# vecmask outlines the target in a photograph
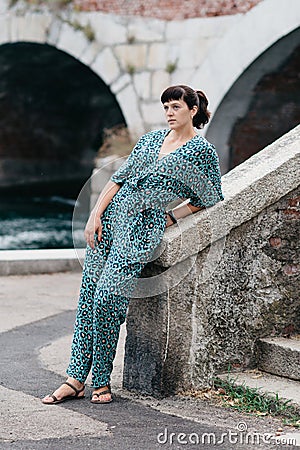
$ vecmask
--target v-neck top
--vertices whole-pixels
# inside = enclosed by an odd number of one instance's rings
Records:
[[[224,199],[221,187],[221,177],[218,156],[214,146],[203,137],[197,134],[184,144],[161,158],[158,158],[163,141],[171,129],[163,129],[149,132],[143,135],[139,140],[126,160],[121,166],[111,177],[110,180],[121,185],[128,184],[140,191],[145,189],[145,195],[151,195],[161,198],[161,203],[166,204],[178,198],[189,198],[192,205],[202,207],[208,207]]]
[[[159,158],[160,151],[165,139],[171,131],[170,129],[167,129],[160,146],[159,145],[159,149],[157,157],[157,161],[159,161],[168,156],[172,154],[177,152],[181,147],[186,147],[184,146],[189,145],[190,141],[196,137],[198,136],[196,135],[194,136],[188,140],[183,144],[178,147],[172,151],[163,155],[163,156]]]

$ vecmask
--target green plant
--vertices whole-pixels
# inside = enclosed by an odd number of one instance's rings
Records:
[[[133,35],[128,35],[127,37],[127,41],[129,44],[133,44],[136,40],[135,36]]]
[[[84,26],[79,22],[76,20],[72,22],[68,21],[67,22],[68,24],[73,27],[76,31],[80,31],[84,33],[87,39],[91,42],[95,40],[95,33],[93,29],[89,23]]]
[[[290,400],[284,400],[279,398],[278,394],[272,395],[272,393],[263,393],[257,388],[250,388],[243,383],[242,385],[238,385],[235,379],[228,375],[226,381],[219,378],[215,378],[214,385],[216,389],[221,389],[225,392],[222,397],[224,405],[227,406],[232,407],[242,412],[255,413],[258,415],[265,415],[269,414],[273,416],[281,416],[291,418],[295,421],[299,420],[300,418],[295,407],[292,405]]]
[[[136,69],[134,65],[132,64],[130,64],[128,63],[126,68],[128,73],[130,74],[128,75],[133,75],[135,73]]]
[[[90,24],[89,22],[84,28],[83,26],[83,30],[82,30],[88,40],[91,42],[95,40],[95,33],[93,29]]]
[[[177,61],[173,62],[168,62],[166,66],[166,69],[165,69],[167,73],[172,74],[177,68]]]

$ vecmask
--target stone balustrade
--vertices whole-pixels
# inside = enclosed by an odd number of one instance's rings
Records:
[[[178,224],[167,229],[162,243],[160,257],[147,265],[130,303],[127,320],[127,333],[123,384],[125,388],[159,397],[183,390],[196,389],[211,385],[217,372],[232,367],[254,367],[256,363],[256,342],[258,338],[273,335],[281,335],[288,326],[296,331],[300,329],[300,314],[299,289],[300,265],[298,247],[300,190],[299,185],[300,163],[299,146],[300,130],[299,126],[222,177],[225,200],[211,208],[180,220]],[[148,292],[152,285],[153,293]]]

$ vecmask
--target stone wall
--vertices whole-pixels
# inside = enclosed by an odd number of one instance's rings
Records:
[[[17,1],[11,9],[9,0],[3,0],[0,5],[0,44],[19,42],[35,42],[48,44],[73,56],[87,66],[104,81],[116,98],[132,136],[136,139],[141,133],[166,125],[159,99],[162,90],[170,84],[184,83],[205,90],[210,101],[210,110],[214,112],[232,85],[252,62],[273,44],[299,26],[297,13],[299,5],[298,0],[289,0],[289,8],[280,0],[271,0],[239,2],[220,2],[225,9],[230,5],[238,5],[239,14],[211,16],[206,12],[206,17],[192,17],[185,20],[160,20],[156,18],[133,16],[97,11],[81,11],[72,7],[59,11],[52,9],[50,2],[31,5],[24,1]],[[218,2],[204,2],[207,8],[215,8]],[[245,4],[247,12],[239,10]],[[121,2],[128,5],[137,2]],[[185,9],[185,2],[180,2]],[[257,5],[249,9],[255,2]]]
[[[300,163],[299,143],[300,139],[300,126],[222,177],[225,200],[211,208],[181,220],[179,225],[167,229],[163,240],[161,254],[157,260],[148,265],[143,277],[157,290],[157,285],[163,286],[159,294],[143,298],[135,295],[143,286],[139,285],[130,303],[127,321],[127,333],[124,376],[124,387],[157,396],[172,394],[181,389],[200,388],[211,384],[216,373],[231,367],[254,367],[256,363],[256,340],[261,337],[283,335],[288,331],[300,332],[300,306],[299,293],[300,271],[299,248],[300,189],[299,185]],[[172,278],[171,269],[177,278]]]

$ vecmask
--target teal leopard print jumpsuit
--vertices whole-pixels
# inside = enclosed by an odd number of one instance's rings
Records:
[[[94,249],[87,246],[69,366],[66,374],[84,383],[92,368],[92,387],[97,388],[107,385],[110,380],[121,324],[125,321],[128,303],[137,279],[162,239],[166,224],[165,210],[170,202],[189,198],[192,205],[202,207],[209,207],[223,199],[218,156],[213,146],[204,138],[198,135],[192,138],[185,144],[163,158],[157,159],[165,137],[170,130],[166,129],[146,133],[138,142],[125,162],[111,177],[111,181],[120,184],[120,188],[107,207],[102,216],[102,236],[100,242],[95,239],[96,245]]]

